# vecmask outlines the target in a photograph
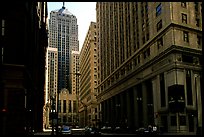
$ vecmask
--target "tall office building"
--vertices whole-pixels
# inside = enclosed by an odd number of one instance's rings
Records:
[[[52,118],[48,117],[50,116],[51,108],[53,112],[53,110],[58,110],[56,109],[57,101],[57,87],[58,81],[57,77],[58,73],[58,53],[57,48],[48,47],[47,49],[46,62],[46,69],[45,92],[45,104],[44,109],[45,107],[44,118],[44,127],[48,128],[49,127],[51,126],[51,122]],[[53,106],[53,107],[50,106],[54,105]]]
[[[70,72],[71,86],[71,90],[70,94],[74,95],[73,96],[73,98],[71,98],[72,106],[72,112],[74,116],[72,120],[72,122],[74,125],[78,125],[79,119],[78,110],[79,94],[79,78],[80,74],[79,69],[79,58],[80,52],[78,51],[72,51],[70,63],[70,70],[71,74]]]
[[[97,2],[97,18],[99,62],[99,80],[97,101],[101,104],[102,120],[103,124],[107,126],[119,126],[123,128],[135,129],[141,127],[146,127],[150,124],[154,124],[158,126],[158,130],[165,132],[172,132],[176,133],[180,132],[196,134],[202,127],[202,106],[201,95],[202,75],[201,70],[202,36],[202,2],[112,2]]]
[[[96,22],[91,22],[84,42],[81,50],[80,57],[80,83],[80,94],[79,92],[80,98],[80,103],[79,101],[80,106],[79,110],[80,118],[80,126],[96,126],[98,118],[99,118],[98,114],[97,101],[96,103],[97,87],[97,71],[98,67],[97,62],[97,43],[96,39],[97,35],[96,30],[97,32],[96,26]]]
[[[48,45],[47,32],[47,2],[25,1],[19,1],[13,2],[10,6],[10,2],[6,1],[0,5],[0,14],[1,12],[0,21],[0,33],[1,37],[0,44],[1,46],[0,51],[1,55],[0,66],[0,110],[1,108],[0,117],[0,136],[15,135],[28,135],[32,129],[33,131],[39,132],[43,131],[43,115],[44,95],[45,73],[45,63],[46,49]],[[10,9],[6,11],[8,4]]]
[[[49,29],[49,46],[52,47],[57,48],[58,50],[58,89],[59,91],[64,88],[68,88],[70,90],[69,84],[70,84],[69,80],[70,60],[71,52],[72,50],[77,51],[79,51],[78,33],[78,29],[77,20],[76,16],[69,12],[64,6],[60,9],[55,10],[50,12]]]

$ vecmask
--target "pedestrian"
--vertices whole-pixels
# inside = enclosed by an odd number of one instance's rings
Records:
[[[153,133],[156,134],[157,132],[157,126],[155,124],[153,127]]]
[[[148,125],[148,128],[149,132],[152,132],[152,125]]]

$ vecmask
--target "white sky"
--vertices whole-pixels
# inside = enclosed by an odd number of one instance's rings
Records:
[[[78,31],[79,47],[79,49],[80,51],[83,45],[84,40],[88,31],[89,26],[91,22],[91,21],[96,22],[96,2],[65,2],[65,8],[68,9],[71,13],[75,15],[77,19]],[[48,18],[50,18],[50,13],[53,9],[54,10],[62,8],[63,4],[63,2],[47,2],[48,4]]]

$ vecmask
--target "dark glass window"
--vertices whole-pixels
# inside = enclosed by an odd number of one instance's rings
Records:
[[[160,20],[157,24],[157,31],[159,31],[162,27],[162,20]]]
[[[193,105],[192,94],[192,84],[191,75],[191,71],[190,70],[186,70],[186,86],[187,90],[186,88],[187,92],[187,104],[189,105]]]
[[[75,113],[76,112],[76,108],[77,106],[76,101],[73,101],[73,112]]]
[[[161,103],[161,107],[165,107],[166,105],[165,91],[165,84],[164,77],[164,73],[163,73],[161,74],[160,75],[160,95]]]
[[[197,11],[199,11],[198,8],[199,5],[198,2],[194,2],[195,6],[195,11],[199,12]]]
[[[183,38],[185,42],[189,42],[189,37],[188,32],[184,31],[183,34]]]
[[[182,13],[182,23],[188,24],[187,23],[187,14]]]
[[[160,15],[162,10],[162,7],[161,2],[156,8],[156,16],[159,16]]]
[[[69,100],[69,112],[71,112],[71,100]]]
[[[201,36],[197,35],[197,44],[199,45],[203,45],[201,44],[202,40],[201,42]]]
[[[182,55],[182,61],[185,62],[189,63],[193,63],[193,57],[189,55]]]
[[[200,19],[198,18],[196,18],[196,26],[199,27],[200,27]]]
[[[171,126],[176,126],[177,124],[176,120],[176,116],[171,116]]]
[[[63,113],[66,113],[66,100],[63,100]]]
[[[181,126],[185,126],[186,124],[186,116],[180,116],[179,118],[180,124]]]
[[[61,100],[59,100],[58,111],[60,114],[61,112]]]

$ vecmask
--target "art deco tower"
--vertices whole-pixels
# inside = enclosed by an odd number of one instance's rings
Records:
[[[69,67],[70,62],[70,58],[72,50],[77,51],[79,51],[78,33],[78,29],[77,20],[76,16],[69,12],[64,6],[60,9],[55,10],[50,12],[49,29],[49,46],[58,49],[58,89],[59,91],[64,88],[68,88],[69,90],[69,75],[70,65]]]

